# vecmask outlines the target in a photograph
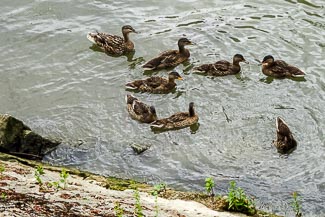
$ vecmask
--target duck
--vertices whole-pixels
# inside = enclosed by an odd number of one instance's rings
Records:
[[[130,94],[127,94],[126,98],[127,108],[128,112],[132,118],[139,121],[143,123],[149,123],[153,122],[157,120],[157,116],[156,111],[154,106],[150,106],[142,102],[135,97]]]
[[[277,117],[276,120],[276,139],[274,142],[274,144],[277,149],[279,153],[283,153],[284,154],[289,152],[294,149],[297,145],[297,141],[294,138],[292,133],[289,128],[287,124],[281,117]]]
[[[190,102],[189,105],[189,111],[187,112],[178,112],[167,118],[159,119],[151,123],[151,127],[152,129],[165,130],[170,130],[184,128],[192,125],[197,123],[199,119],[199,118],[195,111],[194,106],[194,102]]]
[[[225,60],[221,60],[216,62],[212,64],[204,64],[197,67],[194,67],[194,72],[201,74],[206,74],[212,76],[218,76],[233,75],[238,73],[241,71],[241,67],[239,63],[242,62],[248,63],[243,56],[244,55],[238,54],[233,55],[233,59],[232,63],[229,62]]]
[[[180,38],[178,41],[178,50],[168,50],[161,53],[156,57],[150,60],[142,66],[145,70],[156,70],[174,67],[188,60],[190,56],[190,54],[189,50],[184,47],[187,45],[191,45],[193,44],[189,39],[185,38]]]
[[[110,55],[118,56],[123,55],[127,53],[134,52],[134,44],[129,38],[129,33],[137,33],[130,25],[126,25],[122,27],[122,31],[123,37],[106,33],[99,32],[93,33],[88,33],[87,36],[88,40],[97,45],[106,53]]]
[[[142,91],[140,92],[160,93],[168,93],[172,91],[176,86],[175,79],[179,80],[183,80],[183,79],[179,74],[178,72],[174,71],[173,71],[169,73],[168,78],[161,77],[157,76],[152,76],[146,79],[133,81],[126,84],[126,89],[137,90]]]
[[[289,64],[282,60],[274,60],[274,56],[268,55],[263,58],[262,65],[262,72],[267,76],[269,76],[277,78],[283,78],[287,77],[288,78],[300,78],[305,76],[305,73],[296,67]]]

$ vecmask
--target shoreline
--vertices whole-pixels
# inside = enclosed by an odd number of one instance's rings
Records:
[[[213,199],[204,193],[186,192],[178,191],[168,188],[163,192],[157,192],[157,197],[152,195],[154,186],[132,180],[110,177],[106,177],[75,169],[49,165],[45,163],[25,159],[7,154],[0,153],[0,164],[4,169],[0,177],[0,191],[1,201],[0,206],[1,216],[50,216],[54,213],[54,216],[118,216],[118,210],[123,210],[123,216],[136,216],[136,206],[141,207],[144,216],[153,216],[188,217],[207,217],[211,216],[226,217],[243,217],[248,216],[244,214],[225,211],[223,209],[225,198]],[[36,166],[42,166],[45,173],[39,176],[42,182],[41,186],[35,178]],[[65,188],[60,183],[62,171],[67,171],[68,175],[66,179]],[[253,216],[274,217],[280,217],[276,215],[259,211]],[[52,187],[57,183],[56,188]],[[137,199],[136,193],[140,197]]]

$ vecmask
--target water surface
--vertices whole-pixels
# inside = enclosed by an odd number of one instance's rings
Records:
[[[65,143],[45,159],[50,163],[71,166],[101,174],[135,179],[152,183],[164,182],[178,189],[203,191],[205,177],[212,176],[215,180],[218,194],[227,192],[229,181],[234,180],[250,194],[257,198],[258,208],[288,216],[294,215],[290,206],[292,192],[297,191],[302,195],[304,216],[325,216],[325,178],[324,173],[325,144],[324,139],[325,115],[325,43],[324,2],[320,0],[308,1],[297,0],[277,1],[207,1],[203,0],[153,1],[54,1],[2,0],[0,19],[0,113],[9,113],[23,120],[40,134],[62,137]],[[200,118],[198,131],[183,130],[154,134],[147,125],[136,122],[128,116],[124,100],[125,95],[124,84],[128,81],[145,77],[141,65],[161,51],[176,47],[177,39],[185,36],[197,44],[190,47],[191,57],[189,62],[176,68],[185,79],[179,82],[176,92],[165,95],[135,94],[140,99],[155,106],[159,116],[164,117],[178,111],[187,110],[189,102],[194,101]],[[136,46],[136,54],[131,58],[124,57],[113,58],[95,50],[86,38],[87,32],[96,30],[119,34],[124,24],[129,24],[142,33],[130,35]],[[241,53],[251,63],[243,66],[241,75],[218,78],[213,78],[192,74],[191,67],[203,63],[213,62],[220,59],[230,60],[235,53]],[[305,70],[307,75],[305,81],[267,79],[261,72],[258,60],[269,54],[282,59]],[[275,119],[278,115],[283,117],[290,126],[298,142],[298,148],[288,156],[279,155],[272,144],[275,134]],[[135,155],[129,146],[132,142],[150,144],[152,148],[141,155]],[[164,70],[154,74],[166,75]]]

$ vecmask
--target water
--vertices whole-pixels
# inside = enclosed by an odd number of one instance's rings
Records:
[[[23,120],[40,134],[63,137],[64,144],[46,158],[46,162],[71,166],[101,174],[135,179],[152,183],[164,182],[178,189],[203,191],[204,179],[209,176],[214,177],[218,193],[226,193],[229,180],[234,180],[250,194],[256,196],[258,208],[288,216],[294,215],[290,206],[292,192],[298,191],[302,198],[304,216],[325,216],[325,144],[324,140],[325,88],[325,43],[324,2],[320,0],[306,1],[301,0],[273,1],[205,1],[201,0],[155,1],[39,1],[2,0],[0,20],[0,113],[9,113]],[[176,131],[154,134],[146,124],[141,124],[129,118],[124,100],[125,95],[124,84],[128,81],[145,77],[140,65],[161,51],[176,47],[176,41],[184,35],[197,44],[190,47],[191,55],[190,63],[175,68],[184,76],[184,81],[179,81],[177,92],[164,95],[134,94],[143,101],[156,106],[159,117],[164,117],[174,112],[187,110],[189,101],[195,102],[200,119],[199,130],[192,132],[189,128]],[[120,34],[121,25],[129,24],[142,33],[130,35],[136,46],[136,54],[132,57],[113,58],[95,50],[86,38],[86,32],[97,30]],[[222,59],[231,59],[235,53],[241,53],[251,64],[242,66],[242,75],[217,78],[211,78],[192,74],[190,66]],[[266,54],[271,54],[301,68],[307,73],[306,81],[280,80],[268,80],[261,72],[257,59],[261,60]],[[283,117],[291,128],[298,142],[298,148],[289,156],[280,156],[272,145],[272,141],[275,137],[275,119],[278,115]],[[139,156],[134,154],[129,146],[132,142],[151,144],[151,149]],[[166,75],[166,71],[159,71],[157,75]],[[228,123],[225,114],[231,119]]]

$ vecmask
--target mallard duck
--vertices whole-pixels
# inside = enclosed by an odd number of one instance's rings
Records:
[[[190,103],[189,104],[189,111],[187,112],[182,112],[176,113],[171,116],[167,118],[157,120],[150,124],[153,129],[168,130],[177,129],[187,127],[192,125],[198,122],[199,117],[198,116],[195,112],[194,107],[194,103],[192,102]]]
[[[153,76],[143,80],[136,80],[132,82],[127,83],[126,86],[127,89],[140,90],[141,92],[162,93],[167,93],[173,90],[176,86],[175,79],[182,80],[184,79],[175,71],[173,71],[169,73],[168,78],[165,78],[157,76]]]
[[[201,74],[205,74],[215,76],[220,76],[231,75],[236,74],[240,72],[241,68],[239,63],[242,62],[248,63],[241,54],[235,54],[233,57],[233,63],[231,63],[225,60],[221,60],[216,62],[212,64],[204,64],[193,69],[194,71]]]
[[[190,54],[189,50],[184,47],[187,45],[191,45],[192,43],[191,41],[186,38],[182,38],[178,40],[178,44],[179,50],[171,50],[165,51],[159,54],[159,56],[154,58],[150,60],[142,66],[145,70],[151,70],[175,67],[181,63],[182,63],[187,60],[190,56]]]
[[[127,108],[127,109],[131,117],[134,119],[144,123],[150,123],[156,120],[157,120],[157,115],[154,106],[150,106],[142,102],[133,96],[129,94],[126,96]]]
[[[288,64],[284,61],[280,60],[274,60],[273,56],[269,55],[267,56],[265,56],[262,62],[262,71],[266,76],[270,76],[278,78],[291,77],[304,77],[305,75],[305,73],[296,67]]]
[[[102,33],[98,32],[94,33],[88,33],[87,36],[88,39],[95,44],[96,44],[106,53],[110,55],[121,55],[134,51],[134,46],[133,42],[129,39],[129,33],[134,32],[132,33],[137,33],[130,25],[122,26],[122,30],[123,38],[119,36],[106,33]]]
[[[276,134],[277,136],[275,142],[274,140],[274,144],[280,153],[287,153],[291,150],[295,148],[297,145],[297,143],[292,134],[288,126],[281,117],[277,117],[276,122]]]

